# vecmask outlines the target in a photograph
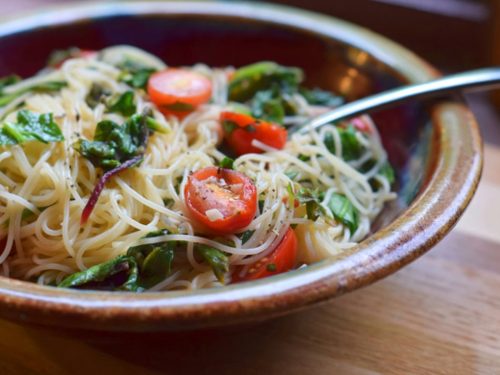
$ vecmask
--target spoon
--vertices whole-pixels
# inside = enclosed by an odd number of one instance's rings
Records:
[[[404,86],[378,93],[343,105],[337,108],[327,112],[317,117],[305,124],[294,125],[288,129],[288,134],[290,135],[296,132],[303,133],[319,128],[327,124],[349,118],[357,115],[370,113],[398,105],[412,99],[437,97],[441,95],[458,91],[477,91],[486,90],[500,86],[500,67],[492,67],[464,72],[448,76],[423,83]]]

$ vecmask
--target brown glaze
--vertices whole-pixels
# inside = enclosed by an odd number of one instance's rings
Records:
[[[285,274],[262,280],[195,292],[144,293],[138,294],[64,290],[0,277],[0,313],[6,317],[37,324],[88,329],[137,331],[193,329],[260,321],[291,312],[367,285],[399,269],[435,245],[453,226],[471,199],[479,180],[482,164],[481,140],[476,122],[460,98],[451,98],[443,101],[409,105],[374,116],[399,177],[398,190],[400,201],[386,209],[376,224],[377,232],[359,245],[337,257]],[[30,75],[40,67],[50,50],[75,45],[85,48],[97,48],[120,43],[135,44],[161,56],[170,64],[190,64],[200,61],[213,65],[241,64],[266,59],[303,67],[311,84],[341,92],[351,99],[404,83],[424,81],[437,76],[437,72],[410,52],[368,31],[332,18],[292,9],[259,4],[185,3],[103,4],[58,10],[0,25],[0,73],[19,72]]]

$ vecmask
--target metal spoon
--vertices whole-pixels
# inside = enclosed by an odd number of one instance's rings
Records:
[[[304,133],[330,123],[349,118],[357,115],[371,113],[383,109],[395,106],[412,99],[437,97],[441,95],[458,91],[477,91],[486,90],[500,86],[500,67],[490,67],[451,75],[424,83],[405,86],[396,88],[373,95],[348,103],[321,115],[317,117],[305,124],[294,125],[288,129],[288,134],[290,135],[296,132]]]

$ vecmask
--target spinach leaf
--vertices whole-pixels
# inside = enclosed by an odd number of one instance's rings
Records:
[[[244,244],[251,238],[255,231],[256,230],[247,230],[241,234],[240,238],[242,242],[242,244]]]
[[[259,91],[268,90],[275,87],[284,92],[291,92],[297,90],[298,85],[303,81],[303,74],[302,70],[298,68],[281,66],[273,62],[265,61],[241,67],[237,69],[229,85],[229,97],[231,101],[243,102],[249,100]]]
[[[276,95],[274,90],[269,90],[265,91],[261,91],[257,92],[253,98],[250,103],[252,111],[252,116],[256,118],[262,119],[273,122],[282,124],[286,113],[285,109],[284,100],[281,96],[279,92]]]
[[[95,83],[93,83],[87,95],[85,100],[88,106],[92,108],[95,108],[99,103],[104,102],[104,98],[105,98],[111,95],[111,91],[108,90],[102,86]]]
[[[149,288],[157,284],[166,278],[171,273],[171,267],[174,257],[174,251],[177,243],[174,241],[168,241],[155,244],[149,244],[130,247],[127,252],[127,255],[134,258],[139,268],[139,285],[144,288]],[[157,237],[170,233],[166,230],[160,230],[146,234],[145,238]]]
[[[219,162],[219,166],[222,168],[229,169],[233,169],[234,159],[230,158],[226,156]]]
[[[341,194],[334,193],[331,198],[327,204],[336,220],[340,221],[342,223],[350,229],[351,234],[354,234],[358,227],[359,223],[359,213],[358,211],[349,200],[348,198]]]
[[[75,145],[75,149],[83,156],[90,160],[96,166],[109,170],[117,167],[126,161],[144,153],[149,134],[149,130],[147,122],[147,116],[136,114],[126,121],[123,125],[119,125],[113,121],[105,120],[98,123],[96,129],[93,141],[84,140],[82,139]]]
[[[0,129],[0,145],[8,145],[21,144],[30,141],[39,141],[44,143],[55,142],[59,142],[64,140],[61,130],[53,120],[53,116],[51,113],[41,114],[34,113],[27,110],[20,110],[17,114],[17,122],[15,123],[6,122]]]
[[[364,148],[357,138],[357,131],[351,124],[347,128],[337,127],[340,138],[342,149],[342,155],[343,159],[347,161],[352,160],[358,159],[362,155]],[[323,140],[326,147],[332,154],[336,154],[336,149],[333,135],[330,133],[326,133]]]
[[[3,91],[0,95],[0,108],[10,103],[17,98],[25,93],[30,92],[40,92],[38,93],[58,91],[62,88],[66,86],[66,82],[62,81],[48,81],[46,82],[39,83],[19,90],[12,93],[3,93]]]
[[[339,106],[344,103],[344,99],[340,96],[335,95],[328,91],[322,90],[318,88],[312,89],[300,88],[299,92],[306,100],[309,104],[316,105],[325,106],[334,108]]]
[[[132,116],[136,111],[136,106],[134,102],[134,91],[127,91],[121,95],[115,102],[108,105],[108,112],[112,112],[121,114],[127,117]]]
[[[138,88],[145,89],[150,76],[157,70],[137,63],[130,60],[126,60],[126,61],[118,67],[122,69],[122,73],[119,79],[134,88]]]
[[[138,284],[138,269],[136,261],[133,257],[123,255],[109,261],[93,266],[86,270],[72,274],[65,278],[57,287],[70,288],[86,289],[113,290],[141,291],[141,289]]]
[[[379,174],[383,176],[388,180],[390,186],[391,185],[395,182],[395,174],[394,170],[388,160],[382,166],[379,171]]]
[[[201,255],[206,262],[210,264],[215,275],[220,282],[224,283],[225,278],[225,274],[229,271],[229,260],[227,256],[223,252],[219,250],[206,245],[199,244],[196,247],[197,252]]]

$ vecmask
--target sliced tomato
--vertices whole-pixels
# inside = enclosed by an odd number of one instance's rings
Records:
[[[279,125],[259,120],[249,115],[240,113],[226,111],[221,113],[220,117],[220,121],[223,127],[227,142],[237,155],[241,155],[249,153],[262,153],[262,150],[252,145],[254,139],[276,149],[281,149],[285,146],[287,138],[287,130]]]
[[[295,266],[297,253],[297,243],[298,243],[296,235],[293,229],[289,228],[282,240],[273,252],[252,265],[250,267],[245,275],[239,276],[238,270],[233,277],[234,282],[254,280],[270,276],[288,271]]]
[[[184,69],[172,68],[155,73],[149,78],[147,91],[153,101],[164,114],[173,114],[181,117],[193,111],[196,107],[209,101],[212,94],[212,84],[210,80],[204,76],[196,72]]]
[[[227,234],[234,233],[250,224],[255,215],[257,207],[257,193],[256,188],[252,180],[242,173],[224,168],[208,167],[197,171],[190,176],[184,190],[184,196],[189,214],[200,224],[216,234]]]

